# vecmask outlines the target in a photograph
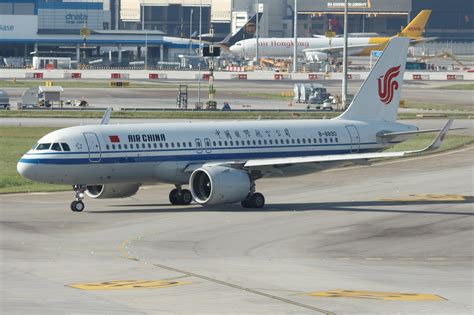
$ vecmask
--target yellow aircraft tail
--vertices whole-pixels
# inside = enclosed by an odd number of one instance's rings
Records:
[[[423,10],[413,19],[412,19],[410,23],[402,30],[400,34],[401,36],[405,36],[413,38],[421,37],[424,31],[432,10]]]

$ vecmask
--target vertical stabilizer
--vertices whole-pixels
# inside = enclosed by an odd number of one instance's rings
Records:
[[[403,81],[404,73],[408,50],[409,39],[405,37],[395,37],[390,40],[381,56],[364,82],[348,108],[338,119],[366,121],[376,120],[377,121],[387,121],[391,122],[396,121]]]
[[[256,30],[256,24],[257,14],[256,14],[248,20],[244,26],[243,26],[234,33],[228,35],[225,39],[220,42],[220,44],[224,46],[229,47],[233,45],[239,41],[251,38],[253,38],[255,34]],[[258,16],[259,22],[261,18],[263,13],[261,11],[259,14],[258,12]]]
[[[402,30],[401,35],[413,38],[417,38],[422,36],[431,13],[431,10],[422,10],[416,17],[412,19],[410,23]]]

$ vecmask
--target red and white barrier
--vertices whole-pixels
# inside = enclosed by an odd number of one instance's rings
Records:
[[[361,77],[360,74],[347,74],[347,79],[350,80],[360,80]]]
[[[413,74],[412,77],[413,80],[429,80],[430,78],[430,76],[426,74]]]
[[[25,73],[25,78],[36,79],[43,79],[44,76],[42,72],[34,72],[32,73]]]
[[[111,73],[111,74],[110,78],[113,79],[129,79],[129,77],[130,77],[128,73]]]
[[[167,74],[161,73],[150,73],[149,75],[149,79],[151,80],[166,79],[167,79]]]
[[[81,73],[73,72],[75,73],[65,72],[63,74],[63,78],[68,79],[80,79],[82,78],[82,74]]]
[[[291,79],[291,76],[287,74],[286,74],[276,73],[278,74],[274,74],[274,80],[287,80]]]
[[[318,79],[318,75],[316,74],[310,74],[312,73],[308,74],[308,80],[316,80]]]
[[[232,74],[231,77],[231,79],[238,80],[247,80],[247,74]]]
[[[456,74],[447,74],[446,78],[448,79],[446,80],[464,80],[464,75]]]

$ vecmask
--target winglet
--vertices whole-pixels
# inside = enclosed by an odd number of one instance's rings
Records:
[[[428,152],[438,149],[442,144],[444,140],[444,139],[448,132],[453,122],[453,119],[449,119],[442,129],[440,131],[436,137],[429,146],[421,150],[411,151],[405,152],[408,154],[416,154]]]
[[[103,116],[100,122],[100,125],[104,125],[108,124],[109,121],[111,116],[112,111],[112,107],[108,107]]]

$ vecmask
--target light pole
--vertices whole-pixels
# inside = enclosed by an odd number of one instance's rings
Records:
[[[145,31],[145,47],[146,45],[145,50],[145,64],[144,66],[146,71],[148,64],[148,42],[147,31]]]
[[[343,57],[343,68],[342,89],[342,100],[343,108],[345,109],[347,101],[347,54],[348,38],[347,34],[348,14],[348,0],[345,0],[344,9],[344,36]]]
[[[141,8],[142,22],[142,32],[145,28],[145,24],[144,9],[144,0],[142,0],[141,4]]]
[[[256,67],[260,66],[259,65],[259,0],[256,0],[256,38]]]
[[[201,46],[202,44],[202,36],[201,38],[202,30],[202,0],[200,0],[199,15],[199,47],[198,52],[199,50],[199,56],[203,55],[202,54]]]
[[[192,29],[193,13],[193,9],[191,9],[190,14],[190,32],[189,30],[190,38],[190,48],[189,53],[191,56],[192,48]]]
[[[296,73],[297,71],[297,23],[298,13],[297,4],[297,0],[295,0],[294,3],[294,38],[293,57],[293,73]]]

